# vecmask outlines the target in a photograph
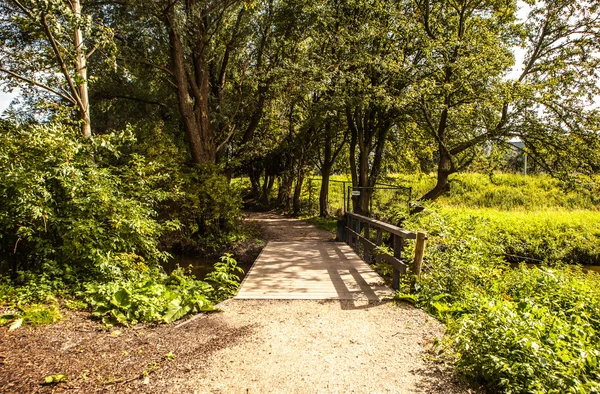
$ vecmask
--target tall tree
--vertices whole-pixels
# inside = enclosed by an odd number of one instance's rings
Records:
[[[586,158],[594,158],[598,163],[598,113],[590,107],[598,93],[600,19],[596,2],[538,1],[531,3],[526,21],[520,22],[516,19],[517,1],[434,1],[424,0],[417,3],[416,11],[427,42],[427,72],[414,103],[413,117],[430,136],[437,150],[437,182],[433,189],[423,195],[422,200],[434,200],[450,188],[449,176],[468,167],[487,143],[507,144],[510,138],[518,137],[524,142],[530,157],[547,170],[565,175],[574,169],[582,172]],[[523,64],[511,73],[513,49],[517,44],[526,50]],[[588,161],[587,170],[592,169]]]
[[[437,149],[437,184],[423,196],[422,200],[433,200],[449,189],[449,176],[467,167],[475,156],[472,147],[492,138],[493,130],[501,120],[495,111],[505,98],[506,82],[503,78],[512,64],[513,58],[511,48],[517,37],[515,20],[516,1],[476,1],[462,0],[456,1],[444,0],[434,1],[424,0],[417,3],[414,13],[418,14],[423,40],[423,50],[426,55],[425,72],[414,98],[413,118],[431,138]]]
[[[78,118],[81,124],[81,134],[87,138],[92,135],[88,86],[88,58],[102,47],[106,55],[112,46],[112,32],[85,13],[80,0],[53,0],[49,1],[33,0],[2,0],[0,4],[0,40],[4,43],[0,48],[0,73],[5,73],[4,83],[10,86],[25,84],[42,89],[61,101],[77,108]]]

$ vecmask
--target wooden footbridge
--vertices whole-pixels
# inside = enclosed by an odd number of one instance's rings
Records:
[[[393,288],[398,289],[400,275],[407,273],[408,266],[402,259],[403,244],[407,240],[416,240],[415,255],[413,259],[413,271],[419,275],[422,261],[426,235],[422,233],[409,232],[398,227],[357,214],[347,213],[345,219],[338,227],[337,239],[343,242],[301,241],[291,241],[269,242],[263,250],[246,276],[236,298],[241,299],[309,299],[332,300],[358,300],[379,301],[392,296],[394,291],[385,285],[381,277],[365,262],[385,261],[391,264],[394,269]],[[387,254],[382,246],[385,240],[391,239],[393,254]]]

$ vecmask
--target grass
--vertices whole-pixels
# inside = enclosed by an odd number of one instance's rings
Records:
[[[316,226],[317,228],[334,233],[337,231],[337,217],[328,217],[324,218],[317,216],[314,217],[302,218],[306,221]]]

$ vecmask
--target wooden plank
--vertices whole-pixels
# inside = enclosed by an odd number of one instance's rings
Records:
[[[392,265],[393,268],[397,270],[402,274],[406,273],[408,266],[400,260],[394,257],[386,254],[381,254],[381,259]]]
[[[384,285],[382,278],[357,256],[347,244],[339,242],[314,242],[269,242],[263,250],[244,280],[236,297],[242,299],[303,299],[348,300],[365,299],[371,301],[381,300],[393,295],[390,289]]]
[[[408,266],[398,258],[394,256],[389,255],[385,254],[378,254],[378,258],[385,261],[391,265],[394,269],[398,270],[401,274],[406,273]],[[355,236],[359,239],[360,243],[371,250],[373,250],[377,245],[361,236],[357,233],[351,230],[348,230]]]
[[[393,238],[394,258],[400,259],[402,254],[403,246],[404,239],[398,235],[394,235]],[[400,275],[401,273],[398,268],[394,267],[392,285],[392,289],[399,290]]]

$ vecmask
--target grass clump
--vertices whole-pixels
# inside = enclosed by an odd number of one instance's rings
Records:
[[[23,320],[24,324],[35,326],[41,325],[54,324],[60,321],[62,317],[57,304],[45,305],[39,305],[34,304],[26,307],[23,310],[21,316]]]

